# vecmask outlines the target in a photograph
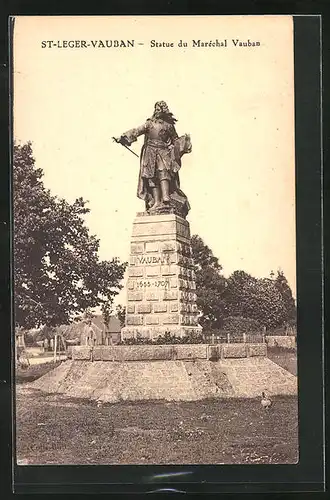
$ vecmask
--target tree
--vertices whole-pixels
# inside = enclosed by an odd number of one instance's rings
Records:
[[[126,307],[119,304],[116,308],[116,313],[118,318],[120,322],[120,326],[123,328],[125,326],[126,316]]]
[[[226,284],[226,288],[225,292],[224,297],[226,304],[226,316],[235,317],[246,317],[246,311],[245,307],[248,302],[250,294],[251,289],[255,286],[257,280],[252,276],[244,271],[238,270],[232,273],[227,280]]]
[[[64,200],[53,195],[44,186],[42,179],[43,171],[35,166],[31,144],[14,145],[13,180],[14,228],[14,275],[15,297],[15,324],[27,328],[43,325],[52,326],[69,323],[73,315],[97,306],[105,308],[111,305],[114,297],[122,287],[121,283],[127,263],[121,263],[118,258],[100,261],[98,256],[99,240],[91,234],[85,224],[84,217],[89,211],[84,200],[80,197],[71,204]]]
[[[255,319],[268,328],[275,328],[283,325],[285,321],[285,310],[281,295],[276,288],[274,281],[268,278],[261,278],[256,280],[246,291],[243,304],[244,312],[244,316],[250,318]]]
[[[106,330],[109,326],[109,324],[112,311],[112,302],[110,302],[102,304],[101,308],[103,323]]]
[[[194,266],[196,277],[196,282],[197,304],[202,314],[200,318],[200,324],[206,329],[216,329],[220,328],[225,311],[224,294],[226,286],[226,281],[222,274],[222,267],[219,263],[218,259],[214,256],[212,251],[203,241],[199,236],[195,235],[191,239],[192,253],[194,261]]]
[[[295,301],[293,297],[291,289],[285,276],[282,270],[278,270],[277,275],[275,279],[275,286],[277,290],[278,290],[282,297],[283,304],[285,309],[285,313],[286,323],[291,325],[296,323],[296,306]]]
[[[257,321],[262,325],[268,328],[273,328],[284,325],[286,318],[286,311],[283,300],[274,280],[269,278],[256,278],[242,271],[236,271],[227,279],[227,286],[225,296],[226,303],[229,316],[247,318]]]

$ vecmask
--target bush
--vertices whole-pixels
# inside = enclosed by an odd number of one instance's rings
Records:
[[[164,336],[160,335],[159,335],[155,341],[156,344],[197,344],[205,342],[202,334],[193,333],[182,337],[178,337],[174,335],[170,334],[170,332],[165,332]]]
[[[117,345],[146,345],[151,344],[153,343],[151,339],[149,338],[137,336],[136,338],[129,338],[119,342],[118,343]]]
[[[204,338],[202,334],[190,334],[183,337],[179,337],[174,335],[169,332],[165,332],[164,335],[158,335],[157,338],[152,339],[140,336],[139,337],[139,333],[136,338],[130,338],[123,341],[119,342],[119,345],[161,345],[184,344],[198,344],[204,342]]]

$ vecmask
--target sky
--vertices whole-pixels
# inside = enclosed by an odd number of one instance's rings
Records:
[[[208,16],[74,17],[16,17],[14,32],[14,138],[20,142],[32,141],[36,165],[44,170],[44,185],[57,195],[71,201],[81,196],[88,201],[91,211],[86,220],[91,233],[100,238],[100,257],[106,260],[116,256],[124,261],[128,261],[132,224],[137,211],[144,211],[144,203],[136,197],[139,159],[111,140],[130,128],[140,125],[151,115],[155,101],[165,100],[178,120],[176,128],[179,135],[190,133],[192,142],[192,153],[184,156],[180,173],[181,186],[192,205],[188,217],[192,234],[199,234],[219,259],[226,277],[235,270],[242,270],[261,278],[281,267],[296,297],[295,198],[294,130],[293,25],[292,16]],[[98,40],[136,40],[132,48],[101,48]],[[227,42],[227,47],[193,47],[192,40]],[[91,46],[83,48],[58,48],[69,40],[85,41]],[[248,41],[260,41],[260,47],[236,47],[232,40]],[[174,47],[150,47],[152,41],[173,43]],[[143,138],[131,146],[139,155]],[[58,45],[42,48],[42,41],[52,41]],[[124,290],[117,299],[117,303],[125,303]],[[187,42],[188,47],[177,47],[179,40]]]

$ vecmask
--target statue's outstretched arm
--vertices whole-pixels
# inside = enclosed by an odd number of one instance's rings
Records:
[[[129,146],[130,145],[138,139],[136,138],[146,133],[148,125],[149,124],[145,123],[144,124],[138,127],[129,130],[123,133],[120,138],[120,141]]]

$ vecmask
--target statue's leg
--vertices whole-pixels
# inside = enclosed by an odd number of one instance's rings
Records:
[[[167,169],[161,156],[157,154],[157,176],[159,180],[161,191],[161,198],[164,203],[169,203],[170,201],[170,174]]]
[[[161,186],[162,198],[162,199],[164,203],[168,203],[170,202],[169,185],[169,180],[165,179],[164,179],[160,181]]]
[[[155,177],[156,178],[148,179],[148,188],[150,195],[151,200],[149,202],[147,207],[151,209],[159,207],[161,203],[161,193],[160,189],[159,180]]]
[[[160,187],[158,186],[152,188],[153,195],[154,201],[154,205],[153,203],[152,209],[158,208],[161,204],[161,194]]]

